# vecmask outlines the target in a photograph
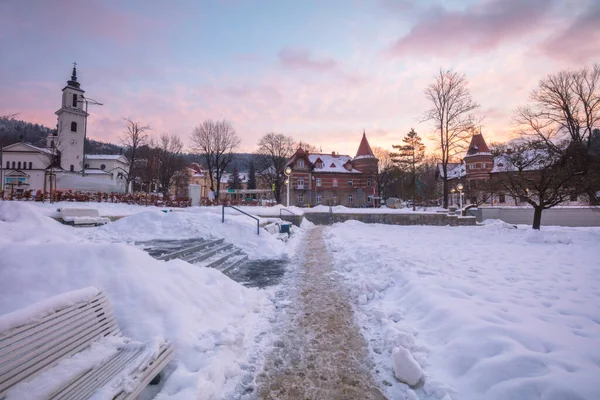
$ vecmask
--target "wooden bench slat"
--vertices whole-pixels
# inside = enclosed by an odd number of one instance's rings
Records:
[[[99,302],[103,302],[108,303],[108,300],[104,294],[100,293],[93,297],[89,302],[76,304],[65,308],[48,315],[42,318],[42,320],[37,323],[33,322],[32,323],[19,326],[4,332],[0,332],[0,341],[4,340],[9,339],[14,336],[17,336],[24,331],[31,329],[31,327],[39,324],[51,321],[56,318],[80,308],[87,307],[91,306]]]
[[[67,400],[71,399],[75,400],[84,399],[92,396],[95,391],[101,387],[105,386],[109,381],[129,363],[135,359],[144,348],[142,345],[138,348],[127,348],[123,349],[104,364],[81,375],[78,379],[73,381],[67,386],[63,388],[50,398],[53,400]]]
[[[10,357],[8,353],[14,353],[16,349],[29,346],[41,341],[49,340],[54,334],[61,334],[65,329],[84,322],[92,324],[97,323],[96,319],[101,318],[114,318],[112,315],[112,309],[102,306],[106,303],[97,303],[92,306],[75,310],[68,314],[65,314],[58,318],[43,323],[39,325],[35,325],[12,338],[8,338],[0,343],[0,359]]]
[[[106,326],[116,322],[111,314],[103,311],[100,315],[93,311],[78,318],[70,321],[70,324],[65,324],[58,329],[46,332],[43,331],[36,334],[35,338],[26,338],[22,342],[17,342],[6,348],[6,353],[2,358],[3,362],[0,365],[0,375],[13,368],[18,364],[22,364],[28,359],[32,358],[52,348],[55,352],[63,347],[55,347],[57,344],[68,343],[76,339],[81,333],[93,328],[102,326]]]
[[[50,354],[41,352],[36,358],[30,360],[11,371],[11,374],[0,375],[1,378],[5,378],[5,380],[0,382],[0,397],[9,388],[26,377],[32,376],[53,365],[59,360],[70,356],[80,351],[89,346],[92,341],[99,336],[103,336],[107,329],[111,329],[114,327],[109,325],[106,326],[102,325],[80,332],[81,336],[75,340],[66,344],[62,343],[59,349]],[[53,347],[48,345],[44,347],[45,352]]]

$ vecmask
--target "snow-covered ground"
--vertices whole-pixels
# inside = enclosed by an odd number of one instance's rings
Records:
[[[600,228],[545,228],[539,232],[523,226],[518,229],[499,221],[492,221],[484,226],[466,227],[396,226],[372,225],[351,221],[328,228],[326,234],[330,249],[334,254],[337,270],[347,283],[356,302],[357,316],[384,381],[394,382],[394,369],[403,365],[394,363],[394,358],[407,363],[412,355],[424,371],[424,386],[416,391],[421,398],[484,399],[592,400],[600,397]],[[390,399],[404,398],[407,387],[397,383],[387,388]],[[413,367],[407,375],[419,376]]]
[[[157,399],[210,399],[231,398],[241,372],[241,366],[254,346],[255,337],[260,333],[268,333],[267,319],[273,309],[270,291],[246,288],[214,269],[197,267],[180,260],[165,262],[156,260],[129,243],[138,240],[218,236],[241,247],[253,258],[283,258],[294,248],[293,240],[286,244],[265,232],[257,236],[255,222],[247,217],[230,215],[223,224],[218,213],[200,211],[163,213],[159,209],[128,206],[131,216],[98,228],[72,228],[45,216],[46,211],[29,203],[0,201],[0,316],[68,291],[94,286],[104,291],[111,302],[120,328],[125,335],[137,341],[154,342],[160,337],[165,337],[175,344],[175,358],[170,375]],[[100,208],[104,216],[115,207]]]

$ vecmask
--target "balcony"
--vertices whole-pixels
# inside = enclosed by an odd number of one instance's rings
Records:
[[[302,184],[298,184],[296,187],[297,190],[301,190],[305,189],[305,186]]]

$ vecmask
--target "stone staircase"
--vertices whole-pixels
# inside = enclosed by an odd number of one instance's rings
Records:
[[[231,244],[224,242],[224,239],[207,239],[199,238],[197,239],[173,240],[155,240],[135,243],[136,247],[140,247],[158,260],[169,260],[177,258],[199,266],[214,268],[225,273],[241,265],[247,261],[248,257],[241,249],[237,248]]]

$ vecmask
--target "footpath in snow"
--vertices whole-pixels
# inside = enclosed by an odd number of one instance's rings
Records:
[[[323,227],[316,227],[305,233],[304,247],[297,262],[297,269],[288,276],[289,293],[287,301],[279,301],[280,311],[276,323],[280,336],[274,340],[272,352],[266,356],[263,370],[256,378],[258,396],[262,399],[354,399],[368,400],[385,399],[371,378],[371,366],[366,345],[354,320],[353,312],[346,292],[332,272],[332,261],[322,238]]]

